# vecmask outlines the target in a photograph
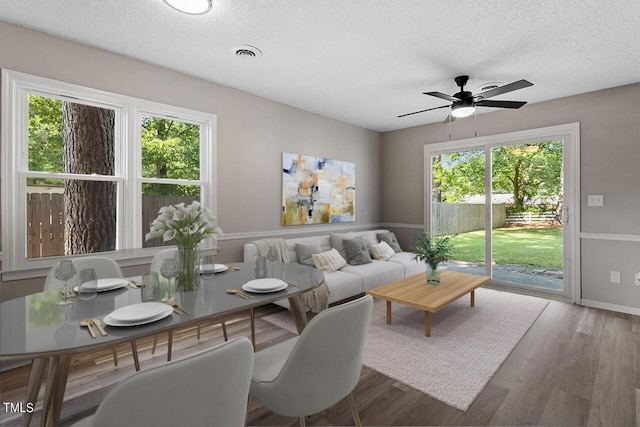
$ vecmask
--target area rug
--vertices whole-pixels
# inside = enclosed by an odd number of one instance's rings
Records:
[[[363,363],[367,366],[465,412],[548,304],[548,300],[516,294],[480,288],[476,290],[475,307],[469,307],[469,297],[464,297],[431,316],[431,337],[424,337],[424,312],[394,303],[392,309],[392,325],[386,325],[386,302],[379,300],[375,302],[365,347]],[[293,332],[295,328],[290,312],[281,312],[264,318],[269,322]]]

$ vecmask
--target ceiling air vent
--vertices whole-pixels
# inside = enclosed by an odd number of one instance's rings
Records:
[[[232,52],[238,57],[251,59],[252,58],[260,57],[262,53],[259,49],[253,46],[247,45],[238,45],[233,47],[232,48]]]
[[[502,85],[502,82],[487,82],[489,83],[484,83],[478,86],[478,89],[482,92],[489,90],[494,89]]]

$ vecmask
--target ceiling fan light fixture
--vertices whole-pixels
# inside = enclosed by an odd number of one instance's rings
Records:
[[[451,115],[457,118],[460,118],[467,117],[473,114],[475,110],[475,107],[471,105],[465,105],[456,107],[455,104],[452,108],[452,110]]]
[[[164,0],[165,3],[174,9],[179,11],[183,13],[194,15],[200,15],[205,14],[212,9],[212,0]]]

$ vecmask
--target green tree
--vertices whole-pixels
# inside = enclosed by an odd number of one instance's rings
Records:
[[[142,161],[144,177],[199,180],[200,126],[180,121],[147,116],[142,116]],[[63,172],[63,102],[57,99],[34,95],[30,95],[29,103],[29,171]],[[146,184],[142,187],[144,194],[169,195],[199,195],[199,189],[193,186]],[[53,185],[61,185],[61,180],[36,179],[28,181],[30,184]]]
[[[562,141],[545,141],[536,143],[505,146],[494,148],[492,152],[492,184],[494,193],[513,194],[515,209],[521,211],[525,209],[525,205],[540,198],[553,197],[562,198]],[[434,158],[433,169],[434,188],[440,193],[434,197],[437,201],[452,203],[464,201],[465,196],[485,193],[484,169],[485,158],[483,150],[443,154]]]
[[[439,197],[436,197],[436,201],[448,203],[464,202],[465,196],[484,193],[484,152],[480,150],[472,151],[443,154],[434,158],[433,171],[433,178],[434,188],[438,189],[440,193]]]
[[[142,116],[142,150],[143,172],[144,177],[198,180],[200,176],[199,167],[200,139],[200,127],[193,124],[148,116]],[[144,194],[173,195],[194,195],[199,194],[199,189],[192,186],[149,184],[144,184],[143,189]]]
[[[512,193],[514,197],[514,204],[517,211],[525,211],[525,204],[549,197],[559,197],[561,193],[562,143],[558,141],[546,141],[533,144],[525,144],[513,146],[504,146],[493,149],[493,156],[492,175],[494,192],[501,193]]]
[[[62,102],[56,99],[30,95],[29,100],[29,154],[28,158],[29,170],[34,171],[59,172],[63,172],[63,158],[62,154],[63,146],[62,123]],[[39,180],[38,183],[45,184],[50,184],[49,180]]]

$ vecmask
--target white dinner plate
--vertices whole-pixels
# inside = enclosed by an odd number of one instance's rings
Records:
[[[127,280],[120,278],[103,278],[97,280],[97,292],[101,292],[108,291],[121,288],[126,287],[128,283]],[[78,286],[74,287],[74,292],[78,292]]]
[[[125,327],[142,325],[150,323],[161,320],[169,316],[173,311],[173,307],[166,304],[162,304],[166,307],[163,312],[154,317],[142,320],[131,322],[125,322],[116,320],[111,317],[111,314],[105,316],[103,320],[106,325],[117,327]]]
[[[110,313],[111,318],[119,322],[135,322],[153,318],[166,311],[167,304],[159,302],[145,302],[143,303],[134,304],[122,307]]]
[[[200,266],[200,270],[203,271],[209,271],[213,270],[214,273],[219,273],[228,270],[228,266],[224,264],[205,264]]]
[[[248,282],[245,284],[249,287],[259,291],[265,291],[272,290],[276,288],[281,287],[284,282],[280,279],[274,278],[261,278],[259,279],[255,279]]]
[[[252,280],[246,283],[242,287],[242,289],[249,292],[262,293],[276,292],[284,289],[289,285],[280,279],[266,278],[264,279],[258,279]]]

